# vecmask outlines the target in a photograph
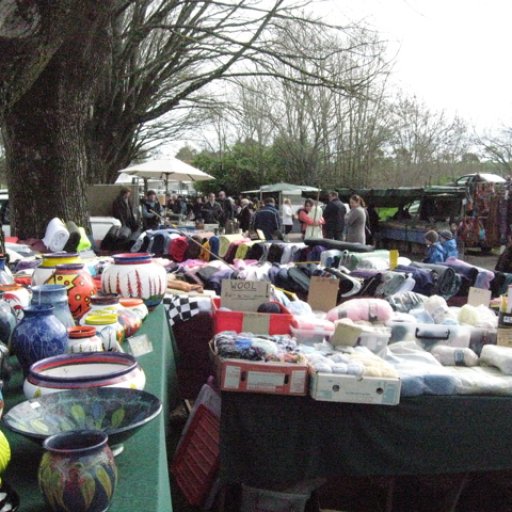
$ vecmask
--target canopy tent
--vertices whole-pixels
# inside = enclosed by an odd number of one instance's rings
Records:
[[[183,182],[190,182],[203,181],[215,179],[214,177],[174,157],[163,159],[157,159],[134,165],[120,170],[119,174],[123,173],[128,175],[137,176],[146,180],[151,178],[164,180],[167,191],[169,181]]]
[[[298,185],[282,182],[280,183],[265,185],[261,186],[259,189],[255,190],[245,191],[241,193],[246,194],[255,194],[272,193],[289,194],[307,192],[317,192],[320,190],[318,188],[306,185]]]

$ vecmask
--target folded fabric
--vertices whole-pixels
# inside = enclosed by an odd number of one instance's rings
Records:
[[[45,245],[50,251],[54,252],[58,252],[63,250],[70,236],[70,234],[62,220],[56,217],[49,222],[49,223],[46,229],[45,235],[42,240]]]
[[[326,316],[327,320],[334,321],[341,318],[349,318],[354,321],[360,320],[386,322],[392,318],[393,311],[389,303],[382,299],[374,298],[358,298],[351,299],[337,306],[329,311]]]
[[[341,241],[330,239],[325,239],[321,238],[319,239],[309,239],[305,240],[305,244],[309,246],[313,246],[320,245],[324,246],[326,250],[331,249],[347,250],[353,252],[374,252],[374,246],[356,243]]]
[[[419,268],[431,269],[435,273],[434,278],[434,282],[433,293],[434,293],[448,299],[456,295],[461,287],[461,278],[452,267],[441,264],[440,265],[423,263],[414,262],[410,264]]]
[[[375,292],[375,296],[380,297],[386,297],[394,294],[398,292],[405,282],[407,278],[407,274],[391,271],[387,271],[382,273],[382,280]]]
[[[406,313],[412,310],[421,306],[427,298],[427,296],[417,293],[410,291],[405,292],[400,292],[385,298],[390,304],[395,311]]]
[[[389,251],[384,249],[380,250],[375,250],[371,252],[361,253],[356,253],[348,251],[344,251],[341,262],[341,264],[345,266],[350,270],[365,268],[374,268],[378,270],[389,269]],[[363,260],[368,259],[373,262],[375,266],[368,265],[364,266]]]
[[[426,395],[454,395],[461,383],[459,379],[453,373],[450,368],[446,368],[441,365],[433,355],[424,350],[414,342],[399,342],[391,344],[386,348],[382,357],[397,370],[401,381],[401,397],[408,397]]]
[[[512,375],[512,350],[510,347],[494,345],[484,345],[480,355],[480,363],[489,366],[494,366],[506,375]]]
[[[490,284],[494,277],[494,273],[492,271],[472,265],[462,260],[450,256],[445,262],[445,264],[468,276],[474,276],[474,282],[472,286],[479,288],[486,289],[490,289]]]
[[[456,393],[460,395],[477,394],[486,394],[508,396],[512,395],[512,377],[504,374],[494,367],[487,367],[475,366],[473,367],[454,367],[450,369],[457,378],[458,382]]]
[[[218,254],[220,257],[224,257],[228,250],[230,244],[235,241],[240,241],[246,239],[240,234],[232,234],[230,235],[221,235],[219,238],[219,247]]]

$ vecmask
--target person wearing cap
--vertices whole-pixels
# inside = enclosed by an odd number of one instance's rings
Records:
[[[451,231],[447,230],[443,230],[439,232],[439,240],[443,249],[444,253],[444,257],[445,261],[448,257],[454,256],[452,257],[458,258],[458,252],[457,243]]]
[[[158,229],[161,222],[162,214],[162,208],[157,198],[157,193],[153,190],[148,190],[145,199],[142,204],[142,212],[143,226],[144,230],[154,229]]]
[[[439,235],[435,230],[431,230],[426,233],[424,237],[427,248],[427,253],[426,258],[422,261],[425,263],[440,263],[445,261],[445,257],[443,248],[439,240]]]
[[[129,187],[122,186],[118,195],[112,205],[112,216],[119,220],[123,226],[128,227],[132,233],[137,230],[139,226],[130,202],[131,190]]]

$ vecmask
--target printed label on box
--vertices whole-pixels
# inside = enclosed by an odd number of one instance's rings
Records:
[[[261,281],[248,281],[232,279],[224,279],[221,285],[221,305],[234,311],[247,311],[256,312],[260,304],[270,301],[270,283]]]
[[[232,389],[238,389],[240,381],[241,372],[241,368],[236,366],[227,366],[225,370],[224,383],[224,387]]]
[[[277,387],[284,385],[285,378],[285,374],[281,373],[265,372],[253,371],[249,371],[247,377],[247,389],[254,389],[261,388],[274,389]]]

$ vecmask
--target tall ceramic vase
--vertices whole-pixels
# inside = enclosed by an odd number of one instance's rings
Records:
[[[22,368],[24,375],[27,375],[31,364],[44,358],[66,353],[68,344],[67,331],[63,324],[53,313],[54,307],[51,305],[43,304],[41,305],[33,305],[26,308],[24,317],[14,330],[12,337],[12,348]]]
[[[60,433],[49,437],[43,442],[44,453],[39,465],[38,474],[39,487],[49,507],[55,512],[104,512],[109,508],[117,481],[117,469],[112,452],[107,443],[108,438],[107,434],[99,430],[79,430]]]
[[[90,310],[91,304],[91,296],[96,293],[96,285],[92,277],[88,271],[84,269],[83,263],[73,263],[69,264],[61,264],[57,265],[55,272],[47,279],[46,284],[54,284],[66,286],[69,309],[75,321],[77,321]]]
[[[151,254],[147,253],[124,253],[113,256],[114,262],[105,269],[102,275],[102,292],[109,294],[118,294],[123,297],[132,297],[141,298],[149,309],[156,307],[162,300],[167,287],[167,275],[165,269],[160,265],[153,262]]]
[[[32,297],[31,304],[48,304],[54,306],[54,315],[63,323],[65,327],[72,327],[76,325],[70,310],[69,308],[67,290],[64,285],[50,284],[42,284],[44,285],[32,286]]]

